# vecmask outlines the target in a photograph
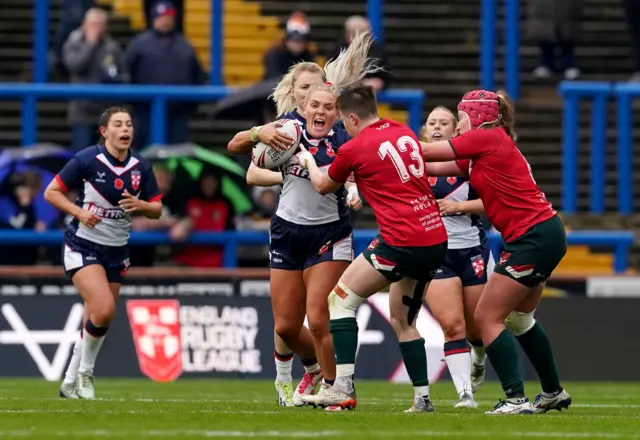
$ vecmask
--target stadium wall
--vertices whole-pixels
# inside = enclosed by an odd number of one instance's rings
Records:
[[[152,268],[132,270],[121,293],[117,316],[109,331],[96,368],[96,376],[103,377],[149,377],[159,381],[171,381],[180,377],[243,378],[271,378],[275,376],[272,336],[273,327],[267,273],[264,269],[210,270],[190,270],[182,268]],[[64,278],[58,268],[14,268],[0,271],[0,362],[0,377],[41,377],[53,381],[60,380],[70,358],[72,346],[79,334],[82,318],[82,303],[68,279]],[[628,341],[635,329],[634,325],[640,313],[640,301],[636,299],[600,299],[587,297],[588,280],[557,279],[550,283],[549,292],[555,296],[544,300],[537,314],[552,339],[559,368],[564,379],[593,381],[640,380],[640,353],[628,349]],[[399,382],[408,381],[395,337],[388,322],[388,300],[382,292],[359,309],[360,344],[358,355],[358,377],[365,379],[387,379]],[[443,334],[425,307],[417,325],[427,341],[430,380],[447,379],[442,351]],[[536,374],[523,358],[525,378],[535,380]],[[495,379],[494,371],[489,371],[487,379]]]

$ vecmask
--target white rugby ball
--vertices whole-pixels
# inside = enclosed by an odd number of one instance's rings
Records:
[[[295,141],[291,144],[287,150],[277,151],[266,144],[259,142],[253,147],[252,154],[252,160],[255,165],[260,168],[269,169],[277,168],[287,162],[295,152],[299,143],[302,131],[302,127],[300,123],[294,120],[286,119],[278,121],[282,126],[277,130],[286,134]]]

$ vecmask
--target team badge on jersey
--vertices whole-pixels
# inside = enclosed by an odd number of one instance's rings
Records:
[[[118,190],[122,190],[124,186],[124,183],[122,179],[118,178],[117,177],[114,181],[114,187]]]
[[[180,307],[179,300],[128,300],[126,305],[139,364],[142,373],[151,379],[158,382],[168,382],[176,380],[182,374],[183,370],[179,315]]]
[[[134,191],[138,191],[141,181],[141,174],[139,170],[133,170],[131,173],[131,182],[132,188]]]
[[[472,267],[477,277],[482,277],[484,273],[485,269],[485,263],[481,254],[476,256],[470,258],[470,259]]]

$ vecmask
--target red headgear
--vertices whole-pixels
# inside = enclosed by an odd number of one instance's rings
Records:
[[[469,118],[471,129],[476,129],[480,127],[484,124],[488,124],[496,122],[500,119],[499,104],[499,98],[497,94],[493,92],[484,90],[475,90],[465,94],[457,107],[458,111],[466,113]]]

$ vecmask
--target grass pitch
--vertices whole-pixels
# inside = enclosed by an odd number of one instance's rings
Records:
[[[501,395],[498,383],[488,383],[475,395],[481,407],[477,410],[454,410],[455,394],[451,382],[441,382],[432,386],[431,394],[437,411],[429,414],[402,414],[411,405],[412,391],[411,385],[395,385],[385,382],[358,381],[358,409],[350,412],[330,413],[310,408],[285,408],[277,406],[272,382],[245,380],[182,380],[169,384],[159,384],[144,380],[118,380],[97,378],[96,386],[98,401],[65,400],[56,397],[58,384],[35,380],[0,380],[0,439],[180,439],[225,438],[388,439],[432,438],[453,439],[512,439],[525,438],[564,439],[640,439],[640,383],[565,383],[575,403],[569,411],[525,416],[488,416],[483,413],[492,407]],[[527,383],[530,399],[539,391],[539,384]]]

